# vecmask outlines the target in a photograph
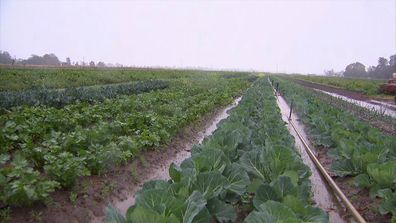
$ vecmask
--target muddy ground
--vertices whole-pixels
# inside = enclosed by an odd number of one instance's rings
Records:
[[[351,98],[352,99],[363,101],[370,103],[374,103],[371,100],[375,99],[376,100],[384,102],[390,104],[390,105],[395,105],[395,101],[391,99],[386,99],[367,96],[359,92],[347,90],[339,88],[324,85],[305,81],[301,80],[294,79],[292,80],[302,85],[307,87],[321,90],[329,92],[334,93]],[[396,112],[396,108],[394,106],[392,107],[387,107],[390,109]]]
[[[334,97],[327,95],[317,95],[324,101],[340,109],[346,110],[348,111],[360,119],[360,120],[365,122],[384,133],[391,136],[396,136],[396,119],[379,115],[369,112],[364,111],[361,107],[352,103],[347,102],[343,103],[339,103],[332,99],[330,99]],[[297,80],[294,81],[309,89],[320,89],[316,87],[319,84],[315,84],[308,82]],[[355,100],[359,100],[358,97],[366,97],[359,93],[353,92],[350,94],[355,95]],[[325,87],[320,90],[331,92],[324,88],[328,88],[327,86],[319,85]],[[339,92],[333,91],[332,93],[340,94]],[[341,89],[337,89],[335,90],[340,91],[338,90],[345,91]],[[370,100],[367,97],[366,100]],[[337,99],[341,101],[343,99]],[[345,95],[343,96],[350,97]],[[390,109],[392,108],[387,108]]]
[[[378,211],[378,207],[380,203],[380,199],[374,198],[375,199],[370,198],[368,189],[363,189],[358,187],[354,185],[353,181],[353,177],[337,177],[331,170],[331,166],[334,161],[334,159],[327,155],[328,148],[321,147],[316,150],[318,159],[338,186],[351,202],[356,209],[362,216],[367,222],[378,223],[383,223],[390,222],[391,215],[381,215]]]
[[[369,195],[369,191],[358,187],[353,184],[353,177],[337,177],[331,170],[331,166],[335,161],[332,157],[328,155],[329,148],[317,146],[314,152],[319,161],[336,183],[342,191],[352,203],[357,210],[367,222],[380,223],[389,222],[391,217],[390,215],[381,215],[378,211],[378,207],[381,201],[376,198],[372,199]],[[310,135],[305,133],[306,126],[299,124],[300,121],[294,113],[291,118],[296,121],[300,132],[304,137],[308,139],[308,143],[312,145],[315,145],[309,142],[315,142]],[[334,210],[341,215],[341,218],[349,222],[348,219],[352,219],[352,216],[348,212],[344,206],[342,210]],[[282,102],[284,98],[280,98],[277,102],[281,109],[288,111],[289,109],[286,103]],[[314,198],[317,203],[323,209],[330,213],[324,205],[320,203],[320,198],[314,194]],[[308,161],[308,157],[302,154],[301,156],[305,164],[311,167]],[[314,180],[311,176],[311,180],[314,188],[319,182],[312,181]],[[330,218],[330,222],[338,222],[338,220],[334,218]],[[326,195],[324,191],[320,191],[319,195]],[[287,111],[284,115],[288,116]],[[297,138],[295,142],[299,141]],[[314,174],[315,171],[311,169]],[[319,191],[313,191],[314,193]]]
[[[57,191],[51,194],[49,199],[43,203],[38,203],[29,208],[11,207],[11,218],[10,222],[54,222],[59,223],[103,221],[105,214],[105,207],[110,203],[114,203],[121,202],[129,197],[131,193],[141,187],[146,178],[153,170],[159,168],[168,168],[167,161],[193,144],[197,144],[200,137],[198,133],[208,128],[213,121],[225,108],[219,108],[214,111],[204,116],[192,124],[184,128],[172,139],[170,143],[154,151],[150,151],[142,152],[141,156],[135,159],[126,165],[115,167],[102,176],[95,176],[83,177],[79,181],[72,189]]]

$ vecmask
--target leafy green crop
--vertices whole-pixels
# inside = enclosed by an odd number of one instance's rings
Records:
[[[42,106],[14,108],[12,112],[0,115],[0,154],[9,154],[8,158],[0,165],[1,185],[8,189],[1,193],[2,202],[9,204],[27,205],[36,200],[42,200],[50,192],[59,187],[70,187],[81,177],[93,174],[101,174],[112,168],[138,156],[141,151],[155,149],[167,142],[183,127],[219,105],[230,103],[235,96],[240,95],[243,89],[247,87],[248,82],[237,79],[225,79],[218,77],[202,78],[196,79],[183,79],[173,83],[170,87],[160,91],[154,91],[142,94],[118,97],[91,104],[84,102],[77,102],[58,108]],[[10,174],[15,158],[14,154],[18,154],[24,162],[24,168],[18,175]],[[22,199],[14,199],[15,196],[22,197],[22,193],[27,188],[27,195]],[[10,187],[17,183],[21,191],[16,191]]]
[[[282,120],[270,87],[266,81],[262,79],[256,82],[245,94],[239,105],[231,111],[227,120],[223,121],[213,135],[205,139],[202,144],[194,146],[191,157],[183,161],[180,166],[172,164],[169,169],[170,181],[156,180],[145,183],[142,189],[136,193],[136,200],[134,205],[128,209],[126,216],[119,215],[116,210],[110,206],[107,211],[107,222],[200,222],[235,222],[238,216],[235,208],[248,205],[251,212],[244,222],[304,222],[328,222],[328,217],[323,211],[312,206],[309,177],[310,173],[309,168],[304,165],[298,154],[293,148],[294,142]]]
[[[168,87],[168,83],[160,80],[149,80],[128,84],[124,84],[90,87],[71,88],[56,90],[43,89],[15,92],[0,92],[0,109],[9,109],[18,106],[34,106],[43,105],[60,108],[66,105],[74,103],[77,101],[90,103],[99,102],[109,98],[114,98],[123,95],[137,94],[154,90],[164,89],[164,88]]]
[[[275,79],[280,82],[280,89],[285,98],[289,103],[292,99],[296,111],[302,121],[306,126],[306,130],[316,146],[323,146],[329,148],[328,154],[335,159],[331,168],[334,173],[340,177],[349,176],[355,176],[355,185],[365,188],[369,188],[371,197],[375,197],[380,195],[379,191],[385,189],[389,189],[393,192],[396,188],[396,138],[382,133],[378,130],[359,120],[354,116],[346,111],[334,107],[326,101],[322,101],[317,95],[323,93],[309,91],[293,83],[277,78]]]
[[[293,78],[326,85],[353,91],[361,92],[366,95],[375,95],[379,94],[378,89],[379,91],[379,85],[385,83],[385,81],[383,80],[374,80],[362,79],[358,79],[339,77],[312,76],[302,75],[294,75]]]
[[[52,192],[59,187],[59,183],[55,181],[50,181],[40,177],[40,173],[28,165],[28,161],[21,156],[17,154],[9,165],[5,165],[10,158],[8,155],[1,155],[0,164],[2,167],[0,170],[0,188],[2,188],[0,191],[0,199],[1,203],[17,205],[24,204],[30,204],[34,201],[38,200],[42,200],[48,197],[50,192]]]
[[[200,79],[210,77],[234,77],[239,79],[244,78],[250,78],[254,77],[250,73],[219,71],[180,70],[162,69],[136,68],[92,68],[86,67],[82,68],[70,67],[62,67],[54,68],[48,67],[42,68],[8,67],[0,66],[0,92],[7,91],[16,91],[35,90],[44,88],[47,89],[57,89],[72,88],[86,86],[100,85],[122,83],[139,81],[165,79],[173,80],[188,79]]]

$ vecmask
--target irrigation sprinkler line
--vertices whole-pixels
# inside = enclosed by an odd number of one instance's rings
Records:
[[[304,146],[306,151],[322,175],[336,194],[353,216],[358,223],[367,223],[364,219],[356,209],[345,195],[338,186],[327,172],[326,170],[321,164],[301,134],[297,129],[294,123],[291,118],[290,114],[288,121],[291,125]],[[275,97],[279,100],[278,96],[280,96],[278,92],[274,89],[270,81],[270,83],[274,93]],[[292,111],[290,111],[291,115]]]
[[[289,120],[289,122],[302,142],[305,148],[305,149],[310,157],[329,184],[333,190],[341,200],[342,200],[346,207],[352,214],[357,221],[357,222],[362,223],[367,223],[364,219],[341,190],[324,168],[314,154],[307,144],[307,143],[303,138],[300,133],[295,126],[295,125],[292,120]]]

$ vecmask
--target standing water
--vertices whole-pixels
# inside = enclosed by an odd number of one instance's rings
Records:
[[[191,156],[191,150],[194,143],[188,143],[184,145],[184,149],[176,154],[171,159],[167,160],[166,164],[162,166],[156,166],[155,170],[154,167],[148,176],[146,174],[144,181],[146,182],[152,180],[166,180],[170,179],[168,171],[169,166],[173,163],[180,165],[182,161]],[[221,110],[212,121],[208,127],[202,131],[198,132],[198,143],[202,143],[205,137],[210,136],[217,129],[217,125],[221,120],[225,119],[229,116],[228,111],[238,105],[242,97],[238,97],[240,98],[235,99],[233,103],[227,107]],[[134,204],[135,200],[134,194],[143,187],[142,186],[135,187],[133,191],[129,191],[130,194],[127,199],[114,204],[114,205],[124,216],[126,213],[128,208]]]
[[[302,142],[293,128],[288,122],[290,108],[284,99],[280,96],[278,96],[277,103],[280,109],[283,120],[288,123],[287,127],[290,133],[295,139],[295,146],[300,154],[303,161],[310,169],[312,173],[310,177],[312,187],[313,197],[318,207],[327,212],[331,223],[339,223],[348,222],[341,217],[340,213],[344,212],[338,200],[323,178],[313,162],[306,151],[304,146]],[[291,117],[296,127],[306,142],[309,142],[301,124],[298,121],[298,117],[292,113]]]
[[[390,104],[385,103],[378,101],[372,100],[373,103],[352,99],[338,94],[332,93],[325,91],[317,89],[313,89],[315,90],[326,94],[343,100],[371,110],[378,112],[378,113],[390,116],[394,118],[396,118],[396,111],[395,111],[389,108],[394,108],[394,106]],[[377,104],[372,104],[375,103]]]

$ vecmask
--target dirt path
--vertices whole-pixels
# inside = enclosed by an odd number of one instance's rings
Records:
[[[217,123],[228,116],[227,111],[238,104],[240,97],[233,104],[226,107],[222,107],[202,117],[197,121],[181,130],[171,141],[168,145],[165,145],[155,151],[147,151],[142,153],[140,157],[125,165],[115,167],[102,176],[97,176],[83,177],[72,189],[68,190],[57,191],[50,195],[51,198],[43,204],[36,204],[29,208],[23,207],[15,207],[11,209],[11,220],[8,222],[53,222],[59,223],[82,222],[103,222],[105,218],[105,208],[108,204],[112,203],[123,212],[134,202],[133,194],[142,186],[144,182],[153,179],[167,179],[168,167],[172,162],[179,163],[190,155],[192,145],[201,142],[205,136],[210,135],[216,128]]]
[[[393,100],[377,99],[373,100],[373,98],[366,96],[359,92],[352,91],[333,87],[328,86],[310,82],[304,81],[303,80],[291,79],[295,82],[306,87],[312,88],[332,93],[340,95],[356,100],[365,102],[376,105],[381,105],[385,106],[389,109],[395,111],[396,111],[396,108],[395,103]]]

